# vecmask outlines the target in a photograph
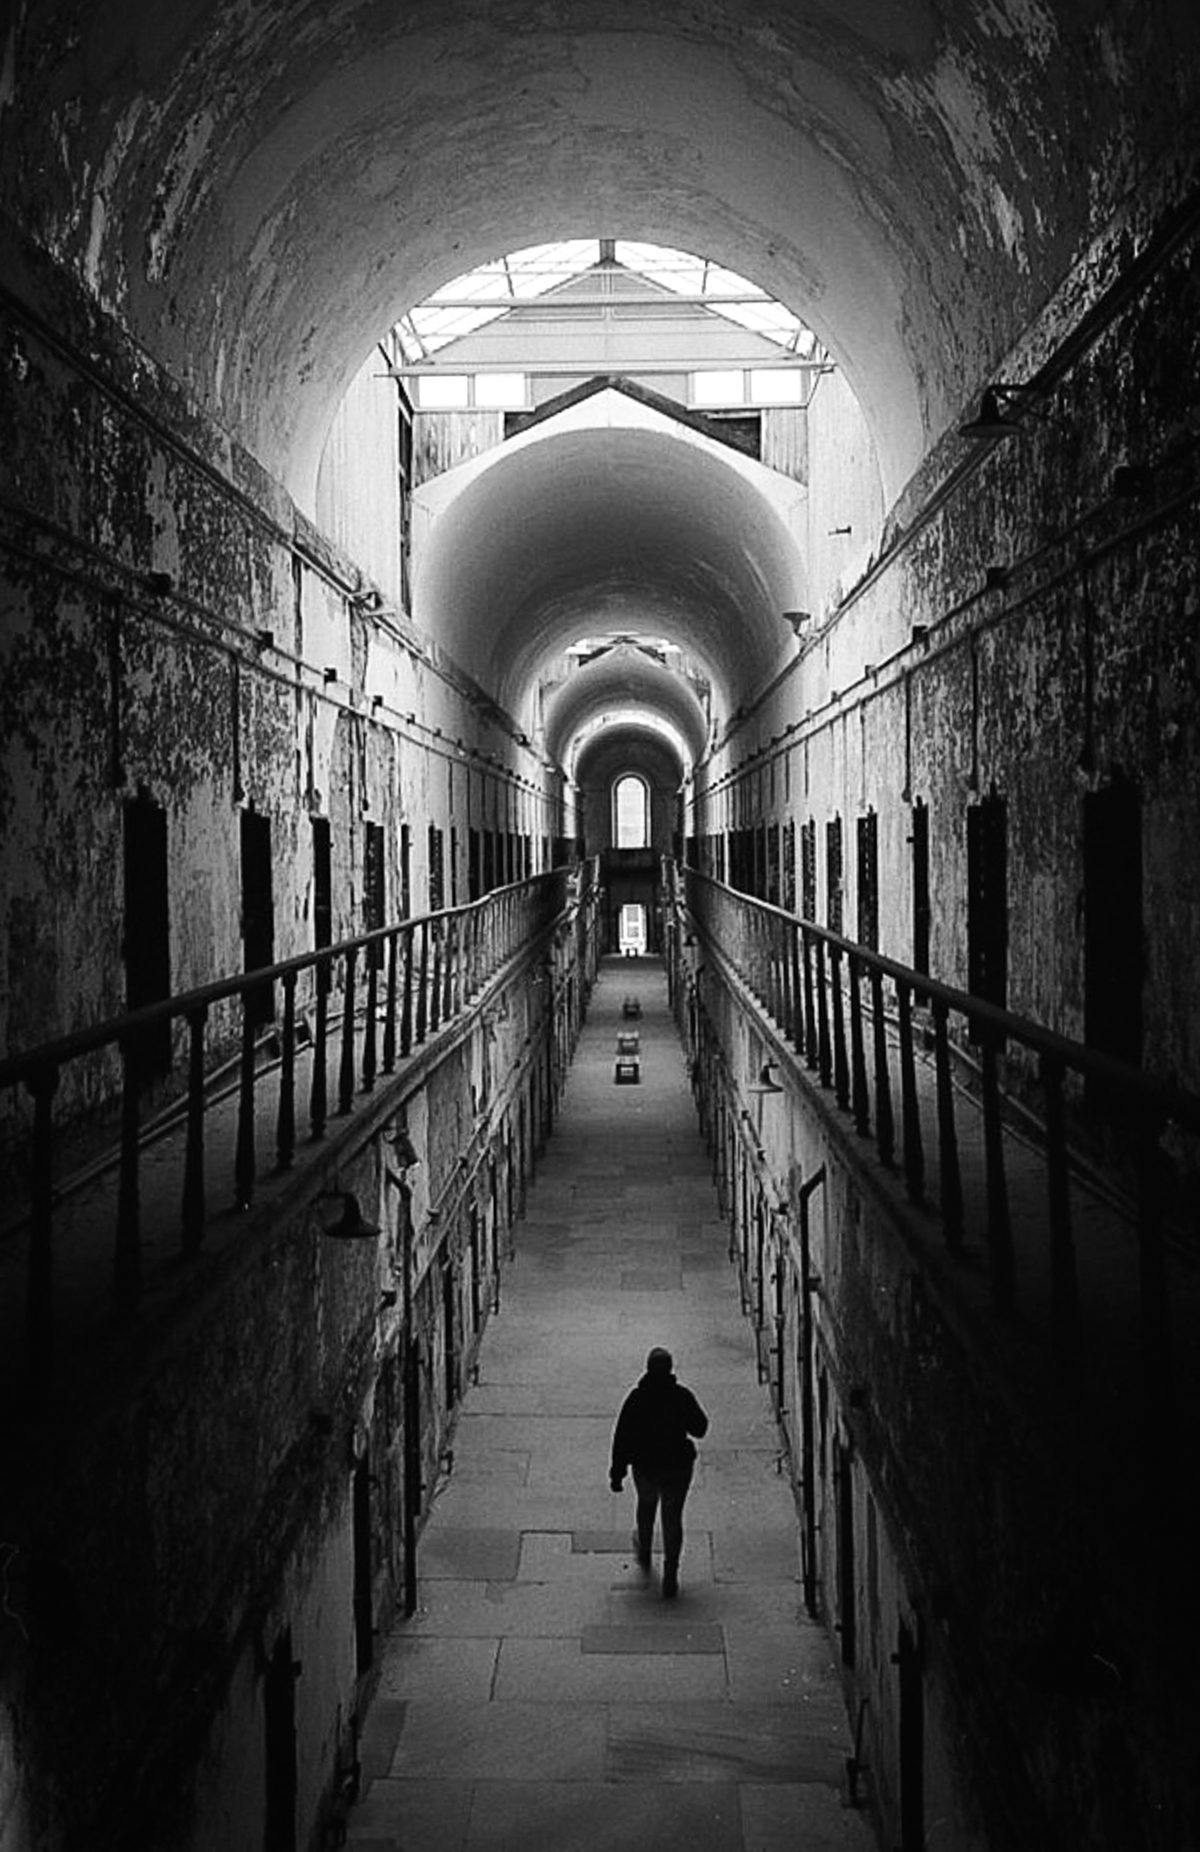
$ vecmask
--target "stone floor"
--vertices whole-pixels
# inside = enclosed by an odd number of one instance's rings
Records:
[[[720,1217],[659,965],[642,960],[606,962],[569,1078],[558,1125],[532,1186],[492,1321],[453,1438],[453,1457],[420,1540],[418,1613],[396,1626],[384,1645],[378,1694],[364,1725],[362,1795],[350,1817],[347,1845],[364,1852],[792,1852],[870,1852],[876,1843],[864,1817],[845,1806],[849,1733],[828,1640],[801,1610],[795,1508]],[[631,1550],[633,1495],[608,1490],[608,1451],[615,1411],[655,1342],[664,1344],[711,1417],[688,1507],[679,1599],[662,1600],[657,1550],[651,1574],[640,1573]],[[641,1000],[639,1083],[614,1084],[614,1046],[627,994]]]

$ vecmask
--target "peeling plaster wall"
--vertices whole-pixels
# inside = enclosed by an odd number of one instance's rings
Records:
[[[931,462],[923,493],[900,510],[881,560],[854,588],[793,669],[702,772],[698,833],[731,827],[763,762],[788,757],[795,820],[817,820],[824,918],[824,820],[844,818],[847,931],[856,919],[853,821],[873,806],[880,820],[881,950],[908,963],[913,951],[908,807],[920,797],[931,815],[932,975],[966,988],[966,808],[995,788],[1009,803],[1009,1006],[1078,1038],[1083,1036],[1082,799],[1121,773],[1136,780],[1142,801],[1145,964],[1140,974],[1146,1066],[1193,1089],[1200,1086],[1200,1008],[1189,954],[1200,926],[1200,756],[1194,718],[1200,707],[1200,671],[1194,641],[1200,570],[1191,537],[1196,461],[1188,398],[1179,382],[1196,378],[1198,312],[1194,212],[1190,231],[1124,288],[1109,269],[1074,278],[1061,303],[1026,340],[1031,352],[1062,346],[1072,357],[1035,404],[1021,436],[976,452],[959,439]],[[1132,496],[1120,491],[1122,465],[1144,469]],[[1004,583],[988,588],[987,568],[1005,567]]]

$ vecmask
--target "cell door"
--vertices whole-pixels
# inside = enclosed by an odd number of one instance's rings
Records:
[[[295,1685],[299,1669],[294,1659],[290,1627],[282,1633],[267,1666],[264,1683],[265,1773],[264,1852],[296,1852],[296,1827],[297,1761],[295,1718]]]
[[[240,814],[242,932],[245,970],[251,971],[274,963],[273,881],[270,819],[255,812],[244,809]],[[247,1007],[254,1023],[270,1022],[274,1015],[273,985],[268,983],[256,986],[247,996]]]
[[[369,1455],[365,1453],[356,1463],[353,1478],[353,1607],[357,1673],[360,1677],[371,1667],[374,1656],[373,1576],[371,1474]]]
[[[313,816],[311,820],[311,835],[313,874],[313,948],[320,949],[332,944],[332,898],[331,827],[328,818]],[[321,988],[327,991],[330,984],[330,966],[321,967],[318,981]]]
[[[1085,796],[1083,809],[1085,1041],[1088,1045],[1136,1066],[1142,1052],[1142,974],[1143,952],[1142,832],[1140,795],[1132,785],[1121,781]]]
[[[143,793],[123,805],[124,899],[123,955],[126,969],[126,1005],[131,1012],[170,996],[169,915],[167,820],[164,809]],[[135,1056],[142,1079],[168,1073],[172,1064],[170,1023],[165,1021],[140,1035]]]

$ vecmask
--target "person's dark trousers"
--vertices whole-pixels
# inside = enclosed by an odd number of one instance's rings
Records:
[[[650,1557],[655,1520],[660,1504],[665,1578],[674,1579],[677,1573],[683,1540],[682,1515],[694,1468],[690,1464],[658,1473],[650,1473],[636,1467],[632,1468],[637,1497],[636,1517],[639,1554],[647,1563]]]

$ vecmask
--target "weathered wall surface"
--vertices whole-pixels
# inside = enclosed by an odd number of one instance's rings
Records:
[[[497,716],[481,719],[477,688],[399,613],[365,614],[358,601],[364,574],[318,535],[248,461],[190,413],[178,394],[58,282],[62,317],[52,337],[36,318],[13,320],[21,362],[0,368],[0,412],[8,438],[0,468],[6,562],[0,604],[0,1046],[14,1054],[126,1007],[123,807],[139,795],[161,808],[166,825],[170,984],[177,991],[241,970],[245,953],[239,831],[247,809],[269,820],[274,958],[307,951],[314,943],[312,817],[330,820],[335,875],[330,925],[334,940],[364,930],[365,825],[383,825],[388,917],[399,912],[402,828],[409,827],[409,911],[430,907],[430,825],[442,830],[445,896],[465,895],[468,830],[502,827],[529,837],[532,867],[545,865],[540,845],[558,834],[545,767]],[[93,1101],[111,1084],[110,1064],[103,1060],[65,1073],[60,1098],[67,1107]],[[7,1094],[2,1113],[21,1112],[20,1099]],[[17,268],[28,254],[8,242]]]
[[[1026,378],[1041,364],[1045,386],[1018,415],[1021,433],[988,446],[950,438],[890,523],[886,549],[761,708],[747,719],[697,782],[696,832],[720,836],[756,811],[768,767],[776,765],[774,820],[817,823],[820,918],[826,918],[825,821],[844,819],[846,930],[854,937],[857,901],[854,823],[871,808],[877,813],[880,851],[880,950],[908,963],[913,949],[911,806],[920,799],[929,812],[932,975],[967,985],[967,809],[994,792],[1008,805],[1008,1006],[1079,1038],[1084,1029],[1084,797],[1128,779],[1140,799],[1143,967],[1126,975],[1141,997],[1145,1065],[1191,1088],[1200,1087],[1200,1019],[1189,950],[1200,924],[1200,743],[1194,725],[1200,682],[1194,639],[1200,572],[1192,536],[1198,467],[1189,396],[1178,383],[1196,376],[1198,334],[1195,209],[1185,204],[1183,220],[1131,225],[1125,270],[1100,261],[1077,276],[1005,371]]]

